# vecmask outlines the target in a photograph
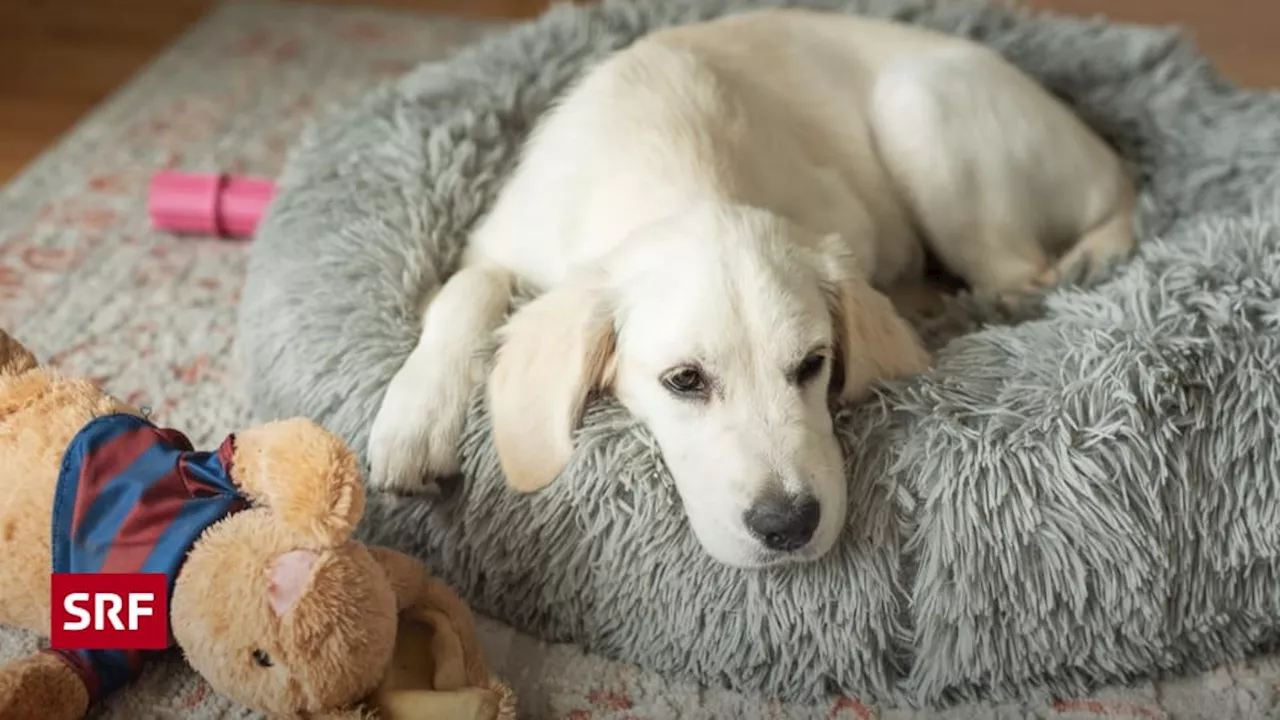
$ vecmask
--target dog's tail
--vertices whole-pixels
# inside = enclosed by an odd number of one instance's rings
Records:
[[[35,356],[7,332],[0,328],[0,377],[9,376],[15,376],[39,366]]]

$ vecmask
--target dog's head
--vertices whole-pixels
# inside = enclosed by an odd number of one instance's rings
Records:
[[[751,567],[818,558],[833,547],[843,528],[847,505],[842,455],[833,430],[829,403],[856,399],[875,380],[923,371],[929,358],[888,300],[861,279],[844,240],[815,235],[771,214],[745,208],[706,204],[645,229],[597,267],[585,269],[517,311],[505,329],[488,387],[497,450],[510,485],[527,492],[548,485],[564,468],[572,449],[571,435],[593,390],[609,390],[653,433],[671,471],[697,537],[709,554],[728,564]]]

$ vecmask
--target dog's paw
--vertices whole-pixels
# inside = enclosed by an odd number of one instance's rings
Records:
[[[370,431],[368,451],[370,463],[369,485],[371,489],[406,494],[438,494],[438,481],[457,475],[460,467],[458,449],[465,412],[465,400],[460,403],[447,401],[451,393],[434,391],[413,380],[402,371],[389,386]]]
[[[438,480],[458,474],[457,437],[451,438],[434,428],[427,414],[414,404],[397,402],[385,403],[370,431],[369,448],[370,471],[369,484],[371,489],[406,494],[435,494],[439,492]]]

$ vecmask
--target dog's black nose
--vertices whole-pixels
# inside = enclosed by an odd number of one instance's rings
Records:
[[[819,524],[821,517],[821,508],[816,498],[809,494],[781,496],[766,496],[756,501],[744,516],[745,525],[769,549],[782,552],[791,552],[804,547],[811,539]]]

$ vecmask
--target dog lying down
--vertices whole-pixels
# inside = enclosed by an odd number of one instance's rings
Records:
[[[886,21],[790,9],[748,13],[653,33],[595,66],[546,114],[492,210],[475,229],[461,267],[424,307],[420,341],[389,386],[370,434],[371,485],[411,493],[459,470],[458,447],[470,393],[490,364],[482,352],[506,317],[516,280],[539,293],[506,322],[487,382],[495,445],[511,488],[532,492],[555,480],[571,454],[573,433],[592,392],[610,392],[652,432],[672,474],[693,530],[708,553],[723,562],[748,568],[815,559],[830,550],[846,525],[846,476],[829,405],[855,401],[876,381],[926,372],[931,359],[886,295],[922,282],[926,250],[975,292],[1014,298],[1069,273],[1102,269],[1132,252],[1134,191],[1117,156],[1061,103],[995,53],[966,40]]]

